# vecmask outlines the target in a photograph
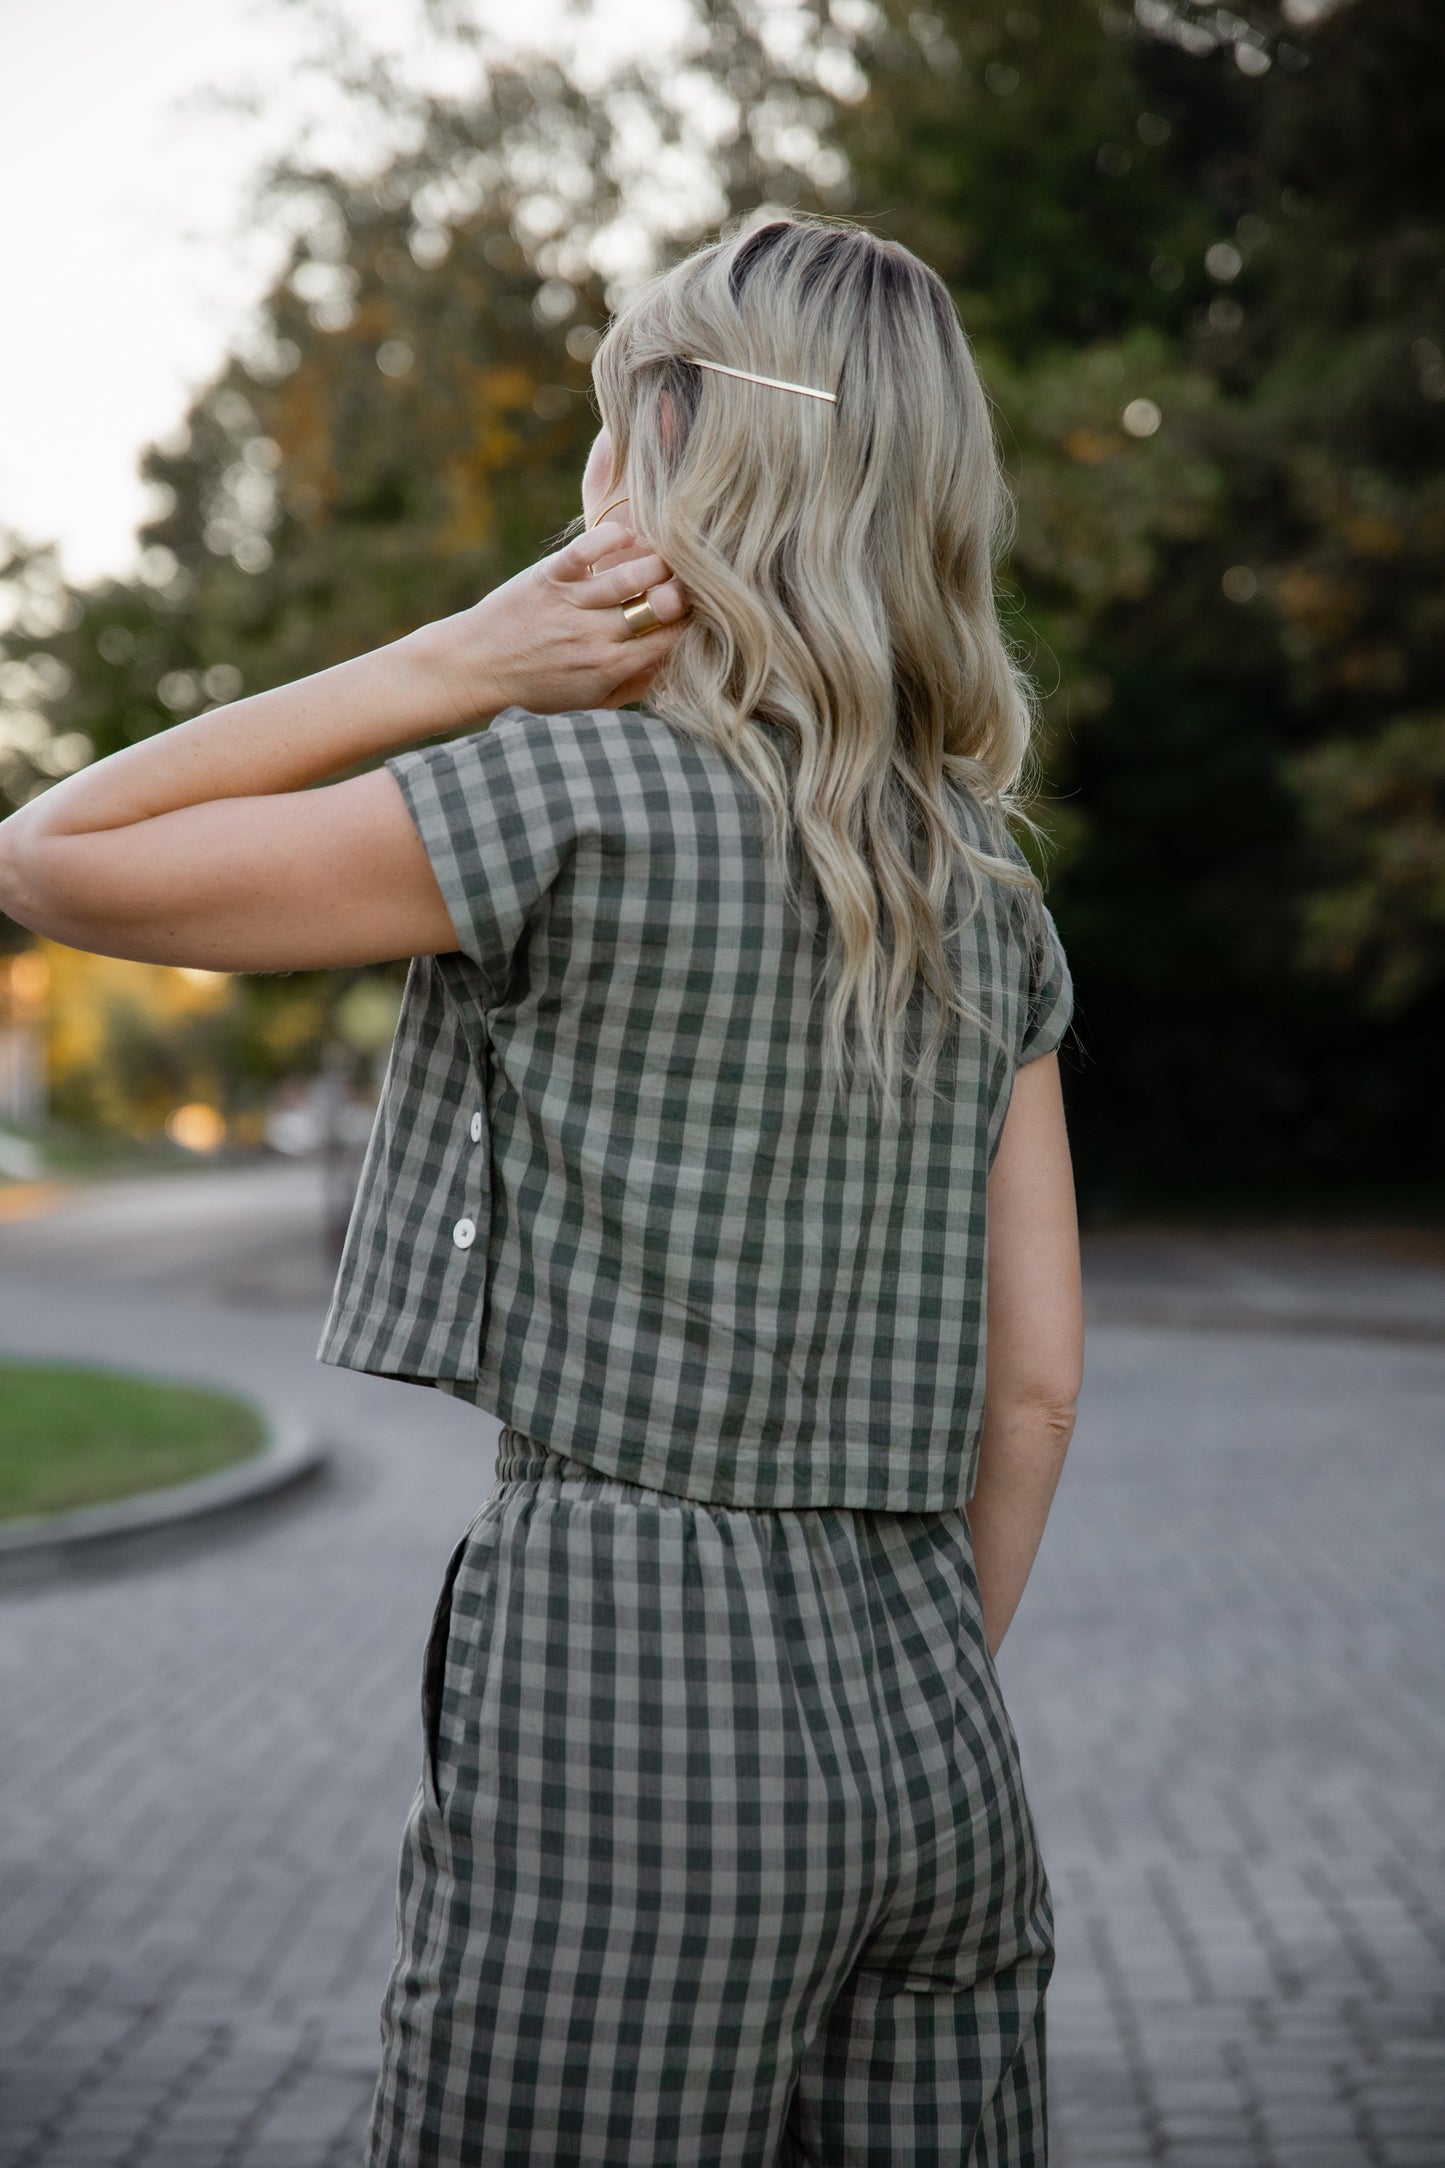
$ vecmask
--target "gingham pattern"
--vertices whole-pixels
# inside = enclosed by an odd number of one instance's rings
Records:
[[[397,1955],[383,2010],[383,2055],[366,2168],[802,2168],[1041,2168],[1046,2159],[1044,1997],[1054,1958],[1051,1899],[1020,1777],[1016,1743],[986,1646],[965,1515],[725,1509],[637,1489],[504,1433],[497,1487],[454,1553],[428,1645],[423,1698],[427,1753],[401,1856]]]
[[[535,1440],[624,1479],[723,1504],[948,1510],[969,1496],[983,1395],[985,1183],[1017,1064],[1056,1047],[1070,1019],[1070,977],[1050,918],[1041,963],[1016,892],[992,883],[964,943],[963,967],[1002,1044],[969,1027],[951,1034],[934,1092],[884,1117],[857,1088],[833,1092],[823,1055],[823,1005],[811,992],[827,956],[827,917],[810,879],[794,911],[768,858],[758,805],[729,762],[644,711],[536,715],[510,709],[482,733],[389,760],[451,911],[459,953],[414,963],[319,1359],[436,1384],[474,1400]],[[959,790],[959,812],[982,838],[977,806]]]

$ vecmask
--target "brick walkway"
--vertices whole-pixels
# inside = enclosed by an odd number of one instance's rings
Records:
[[[1158,2163],[1164,2168],[1440,2168],[1445,2161],[1445,1753],[1441,1538],[1445,1490],[1445,1352],[1377,1343],[1098,1329],[1093,1336],[1088,1406],[1020,1618],[1001,1656],[1057,1899],[1059,1959],[1051,2005],[1058,2168]]]
[[[1094,1331],[1087,1404],[1036,1574],[1000,1661],[1055,1891],[1060,1955],[1051,2001],[1055,2168],[1441,2168],[1445,2161],[1445,1881],[1441,1863],[1445,1350],[1407,1342],[1108,1326]],[[288,1235],[289,1313],[231,1256],[227,1304],[196,1282],[182,1243],[157,1241],[141,1260],[77,1222],[72,1243],[0,1244],[0,1315],[8,1348],[131,1361],[256,1388],[326,1420],[339,1446],[336,1478],[252,1528],[150,1561],[0,1591],[0,2063],[0,2168],[324,2168],[356,2161],[369,2097],[398,1835],[416,1774],[418,1657],[446,1552],[488,1485],[493,1425],[440,1396],[320,1369],[304,1267]]]

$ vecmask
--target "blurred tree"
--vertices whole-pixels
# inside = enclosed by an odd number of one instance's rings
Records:
[[[1073,1082],[1081,1174],[1095,1204],[1198,1176],[1212,1184],[1412,1178],[1442,1137],[1434,1068],[1445,1049],[1441,557],[1445,553],[1444,18],[1433,0],[1240,0],[1231,10],[988,0],[697,0],[681,53],[595,81],[547,62],[500,62],[463,5],[432,3],[479,65],[471,92],[425,95],[334,45],[326,69],[374,111],[389,154],[369,180],[292,162],[269,185],[299,238],[250,340],[146,465],[157,499],[137,580],[72,594],[52,555],[16,544],[0,589],[13,617],[0,664],[0,784],[14,797],[199,705],[300,674],[460,605],[537,553],[570,516],[588,434],[587,359],[610,302],[648,264],[734,211],[772,202],[851,212],[915,246],[949,278],[979,351],[1021,497],[1007,607],[1043,678],[1055,903],[1077,967],[1086,1058]],[[254,1040],[318,1064],[342,984],[312,976],[246,982]]]
[[[0,784],[13,805],[72,769],[191,714],[329,665],[466,605],[546,550],[578,511],[577,484],[594,427],[587,366],[606,312],[599,279],[574,260],[574,280],[547,271],[513,231],[525,209],[535,230],[548,213],[507,174],[541,135],[556,149],[567,129],[583,125],[594,162],[607,129],[580,109],[565,78],[540,67],[523,76],[496,70],[464,120],[446,106],[433,110],[426,139],[369,182],[284,163],[264,183],[301,230],[247,345],[204,391],[174,435],[144,457],[156,511],[142,531],[139,577],[71,591],[53,554],[11,538],[0,589],[8,623],[0,671]],[[224,1016],[202,1033],[131,1001],[98,1002],[93,1058],[66,1064],[56,1107],[113,1126],[156,1124],[176,1097],[214,1090],[216,1057],[223,1054],[232,1112],[253,1110],[285,1073],[352,1064],[347,1002],[357,974],[301,973],[239,979]],[[591,167],[576,151],[574,182]]]
[[[43,940],[37,946],[48,970],[47,1025],[51,1110],[63,1120],[102,1132],[143,1134],[160,1130],[172,1109],[184,1100],[201,1099],[224,1111],[226,1106],[232,984],[223,974],[180,971],[78,951]]]
[[[1308,43],[1308,70],[1296,69],[1264,117],[1259,164],[1281,207],[1286,245],[1261,251],[1236,365],[1274,485],[1275,515],[1260,535],[1265,597],[1280,622],[1295,707],[1311,716],[1312,748],[1287,766],[1307,836],[1303,958],[1381,1022],[1398,1015],[1404,1033],[1445,1018],[1445,707],[1445,163],[1445,17],[1425,0],[1357,0],[1326,17]]]
[[[1084,1189],[1097,1205],[1197,1177],[1209,1184],[1417,1180],[1445,1139],[1435,1068],[1445,1049],[1445,746],[1440,709],[1445,573],[1445,168],[1445,17],[1427,0],[1248,6],[1227,13],[1141,0],[1133,11],[939,0],[925,12],[883,5],[856,49],[868,94],[838,106],[835,134],[849,161],[856,215],[917,247],[949,276],[996,400],[1021,502],[1012,573],[1044,677],[1056,906],[1077,966],[1086,1057],[1073,1092]]]
[[[171,435],[142,461],[154,498],[135,579],[70,589],[54,551],[0,536],[0,803],[19,804],[58,776],[196,712],[324,667],[466,605],[552,546],[578,511],[578,481],[594,428],[588,365],[608,309],[603,260],[617,277],[647,265],[659,244],[726,210],[702,141],[717,118],[695,112],[701,78],[684,68],[666,90],[636,71],[618,70],[601,98],[549,60],[508,58],[459,10],[431,8],[476,63],[473,89],[444,97],[417,90],[373,61],[334,8],[312,5],[328,89],[347,93],[389,155],[363,177],[296,157],[281,160],[258,185],[258,212],[296,234],[290,256],[245,340]],[[223,1046],[234,1117],[248,1118],[283,1076],[303,1071],[350,1076],[360,1059],[354,974],[302,973],[238,979],[205,1044],[127,1003],[100,1004],[88,1084],[68,1069],[62,1105],[116,1126],[157,1119],[156,1109]],[[795,110],[784,90],[775,98],[755,29],[717,30],[770,114],[774,139]],[[0,937],[13,946],[25,937],[0,916]],[[399,988],[404,964],[379,975]]]

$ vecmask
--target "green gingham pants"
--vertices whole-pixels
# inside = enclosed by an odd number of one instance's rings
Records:
[[[504,1430],[495,1487],[452,1555],[424,1660],[424,1772],[402,1840],[397,1949],[382,2014],[383,2058],[366,2153],[368,2168],[953,2168],[1039,2168],[1046,2160],[1044,1996],[1054,1957],[1050,1895],[1020,1777],[1016,1742],[986,1645],[965,1513],[720,1507],[614,1480]]]

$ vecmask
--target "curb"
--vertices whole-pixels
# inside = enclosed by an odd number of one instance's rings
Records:
[[[1086,1328],[1313,1337],[1353,1340],[1380,1340],[1403,1344],[1445,1348],[1445,1316],[1427,1312],[1413,1318],[1396,1311],[1367,1312],[1321,1305],[1293,1310],[1251,1305],[1223,1298],[1215,1300],[1163,1295],[1152,1301],[1144,1294],[1090,1294],[1086,1286],[1085,1319]]]
[[[0,1524],[0,1570],[13,1562],[90,1555],[112,1542],[183,1528],[257,1505],[316,1477],[329,1463],[330,1449],[313,1427],[293,1417],[271,1419],[267,1441],[259,1454],[207,1477],[113,1502]]]

